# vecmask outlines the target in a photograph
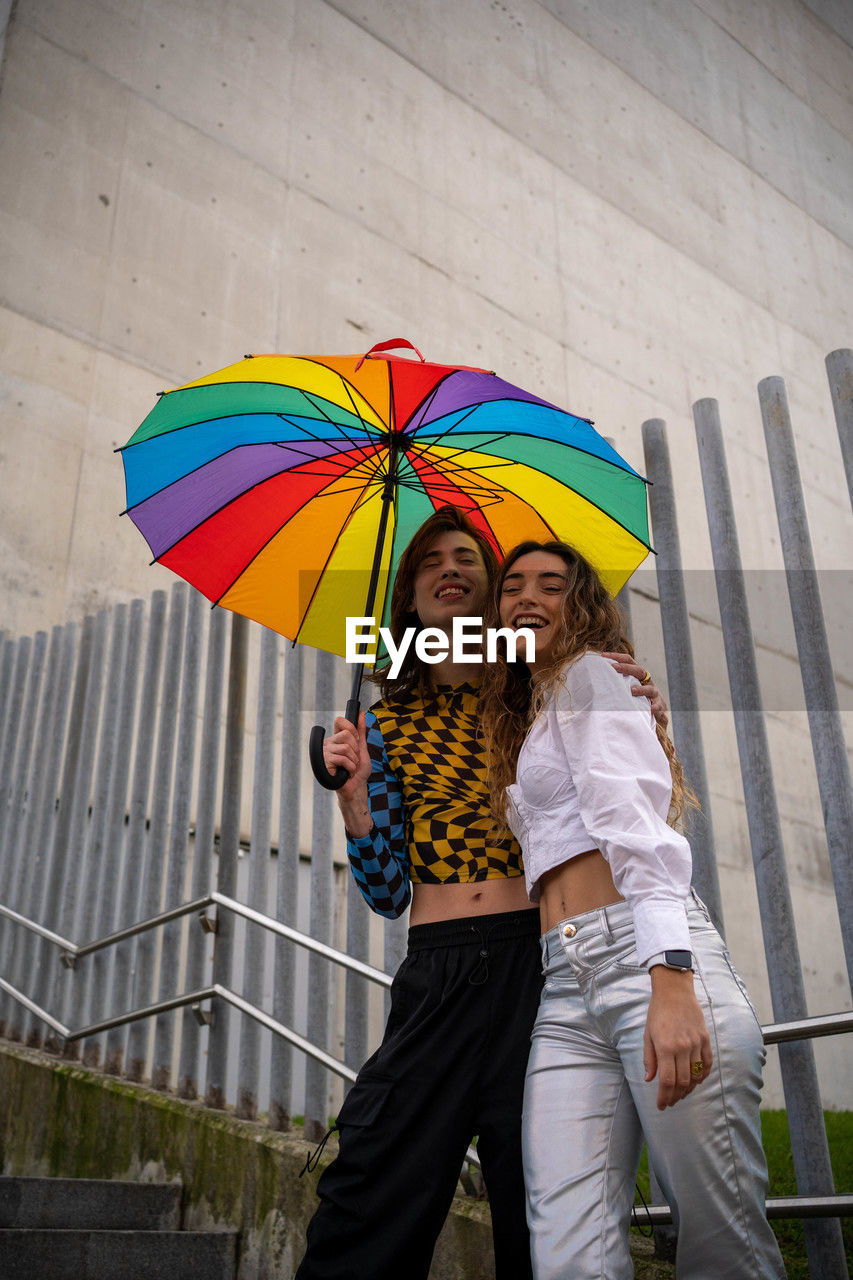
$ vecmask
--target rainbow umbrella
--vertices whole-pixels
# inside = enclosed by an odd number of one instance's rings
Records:
[[[345,655],[345,618],[364,615],[387,621],[393,577],[400,555],[417,527],[437,508],[449,502],[466,510],[501,554],[522,538],[564,538],[586,555],[615,595],[649,551],[645,482],[584,419],[576,417],[482,369],[429,363],[404,339],[378,344],[365,355],[310,356],[256,355],[161,395],[156,406],[123,448],[128,513],[147,541],[155,561],[174,570],[215,603],[260,622],[292,640]],[[409,347],[420,358],[387,354],[394,347]]]

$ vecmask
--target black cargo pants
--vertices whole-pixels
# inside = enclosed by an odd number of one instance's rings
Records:
[[[497,1280],[525,1280],[531,1275],[522,1170],[520,1130],[525,1067],[542,984],[538,910],[527,910],[416,926],[409,931],[409,951],[394,981],[390,1014],[382,1044],[363,1067],[338,1116],[339,1155],[319,1179],[320,1204],[307,1230],[307,1250],[295,1280],[426,1280],[434,1247],[452,1201],[467,1146],[475,1134],[491,1209]]]

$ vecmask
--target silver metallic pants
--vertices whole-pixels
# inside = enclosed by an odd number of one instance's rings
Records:
[[[552,929],[542,938],[545,984],[532,1039],[524,1100],[523,1145],[534,1280],[631,1280],[634,1274],[627,1243],[636,1172],[643,1141],[679,1228],[676,1273],[680,1280],[784,1280],[784,1266],[764,1209],[768,1175],[760,1137],[759,1102],[765,1053],[757,1017],[720,937],[698,899],[689,898],[688,907],[696,991],[708,1028],[714,1060],[710,1075],[686,1098],[664,1111],[656,1110],[658,1080],[644,1081],[643,1036],[651,988],[649,973],[638,965],[630,907],[623,903],[580,915]]]

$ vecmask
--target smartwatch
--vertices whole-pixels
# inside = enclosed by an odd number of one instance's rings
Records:
[[[669,950],[651,955],[647,963],[647,969],[659,964],[671,969],[682,971],[692,971],[694,966],[692,952],[688,950]]]

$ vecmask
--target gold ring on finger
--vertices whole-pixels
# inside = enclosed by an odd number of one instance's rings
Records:
[[[651,673],[646,669],[644,675],[640,682],[644,686],[650,683],[652,679]]]
[[[700,1060],[691,1062],[690,1067],[692,1076],[697,1078],[702,1076],[704,1073],[704,1063]]]

